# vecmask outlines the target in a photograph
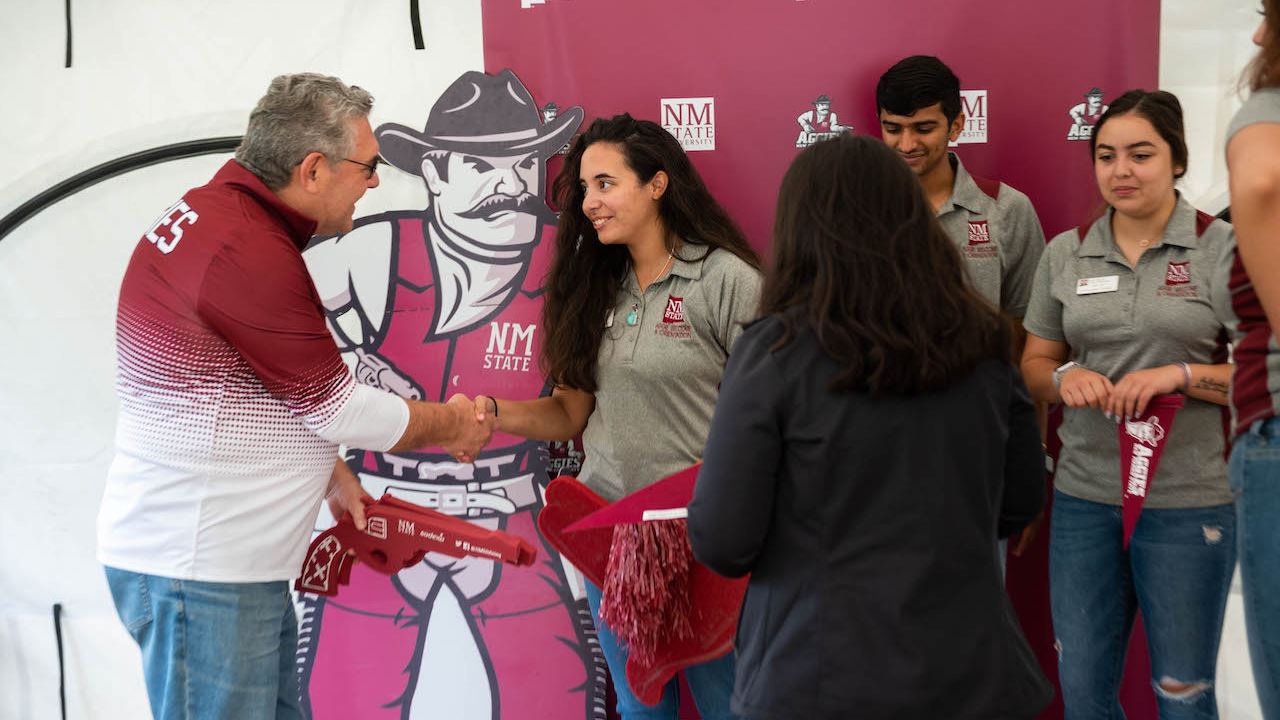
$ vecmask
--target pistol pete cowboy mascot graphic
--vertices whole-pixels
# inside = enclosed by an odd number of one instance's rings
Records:
[[[318,241],[305,254],[337,343],[361,381],[410,397],[441,401],[456,393],[533,398],[549,392],[538,368],[540,287],[554,249],[555,217],[545,203],[546,160],[570,140],[584,117],[581,108],[571,108],[547,122],[532,97],[509,69],[498,74],[464,73],[433,104],[423,131],[390,122],[375,130],[383,160],[425,182],[428,207],[360,218],[350,234]],[[539,560],[529,568],[506,567],[488,560],[430,553],[419,563],[388,578],[356,563],[347,586],[334,599],[304,596],[299,658],[303,695],[314,718],[421,718],[537,720],[596,716],[593,703],[600,681],[586,638],[591,620],[559,556],[541,540],[534,526],[547,476],[544,446],[498,432],[473,464],[459,463],[438,448],[399,453],[353,452],[347,459],[372,497],[386,492],[399,499],[528,540],[536,546]]]
[[[796,147],[801,148],[806,147],[820,140],[833,137],[842,132],[851,131],[852,126],[839,124],[836,113],[831,110],[832,99],[823,93],[811,102],[813,109],[805,112],[797,117],[797,123],[801,128],[796,141]]]

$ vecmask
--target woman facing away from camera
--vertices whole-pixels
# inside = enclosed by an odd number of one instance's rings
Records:
[[[775,265],[766,278],[760,320],[747,327],[728,362],[688,521],[695,557],[722,575],[751,575],[737,635],[738,664],[733,709],[744,717],[777,719],[1032,718],[1053,697],[1006,598],[993,545],[1035,518],[1044,500],[1044,464],[1034,408],[1013,361],[1013,328],[967,284],[958,250],[941,229],[912,172],[890,148],[871,138],[846,136],[816,144],[798,156],[782,181],[774,231]]]
[[[745,323],[757,314],[761,281],[758,258],[727,214],[713,198],[676,140],[658,124],[624,115],[595,120],[569,151],[554,189],[560,212],[556,257],[544,286],[542,367],[554,389],[550,396],[527,402],[478,396],[477,409],[495,411],[501,431],[539,440],[566,440],[582,434],[586,458],[578,479],[611,502],[700,461],[725,363]],[[679,702],[677,684],[672,680],[656,708],[643,705],[628,688],[625,671],[628,651],[600,618],[601,590],[587,582],[587,597],[618,698],[617,709],[623,720],[676,720]],[[700,715],[707,720],[735,717],[729,707],[735,663],[731,654],[684,670]]]
[[[1231,226],[1198,212],[1174,188],[1188,166],[1180,102],[1169,92],[1132,90],[1115,99],[1094,128],[1090,144],[1097,188],[1109,207],[1092,225],[1069,230],[1052,239],[1040,260],[1024,325],[1028,333],[1022,366],[1031,393],[1046,403],[1064,403],[1050,532],[1050,587],[1052,618],[1059,649],[1059,674],[1066,720],[1123,719],[1118,693],[1135,612],[1141,610],[1160,718],[1218,718],[1214,684],[1222,625],[1235,559],[1235,520],[1226,475],[1223,416],[1231,374],[1221,313],[1228,306],[1227,279],[1235,249]],[[1145,443],[1164,447],[1157,469],[1138,494],[1121,474],[1120,421],[1130,438],[1151,432]],[[1145,410],[1153,396],[1186,395],[1169,428]],[[1124,507],[1141,510],[1126,547]]]
[[[1236,528],[1247,632],[1254,679],[1264,717],[1280,717],[1280,560],[1276,557],[1280,544],[1280,375],[1280,215],[1280,0],[1263,0],[1263,18],[1253,39],[1260,49],[1244,78],[1252,92],[1228,129],[1227,148],[1232,218],[1237,236],[1239,258],[1231,273],[1232,318],[1236,323],[1234,351],[1235,368],[1231,401],[1235,433],[1229,467],[1229,482],[1235,494]]]

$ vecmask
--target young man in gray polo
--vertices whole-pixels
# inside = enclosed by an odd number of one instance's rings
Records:
[[[960,82],[953,72],[935,56],[912,56],[899,61],[881,76],[875,92],[883,142],[895,149],[915,172],[944,229],[960,249],[974,285],[983,296],[1020,323],[1028,302],[1035,269],[1045,244],[1045,237],[1035,211],[1026,195],[1001,182],[970,175],[957,155],[948,150],[948,142],[957,139],[966,121],[961,109]]]
[[[960,250],[974,287],[989,301],[1016,321],[1021,338],[1021,321],[1028,304],[1034,274],[1045,245],[1045,237],[1033,206],[1025,194],[997,180],[991,180],[970,175],[957,155],[948,150],[948,143],[957,139],[965,124],[958,77],[937,57],[917,55],[898,61],[880,77],[875,93],[883,142],[897,151],[917,176],[927,198],[938,215],[939,222]],[[1014,552],[1020,555],[1038,532],[1038,521],[1020,533]],[[1000,559],[1003,564],[1005,542],[1001,543]]]

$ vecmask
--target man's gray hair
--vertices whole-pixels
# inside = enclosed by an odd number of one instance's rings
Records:
[[[279,190],[289,183],[293,169],[311,152],[319,152],[325,155],[331,165],[340,162],[354,151],[355,140],[349,120],[368,117],[374,99],[368,92],[356,86],[348,86],[338,78],[312,73],[300,73],[275,77],[265,94],[251,113],[247,129],[234,157],[272,190]]]

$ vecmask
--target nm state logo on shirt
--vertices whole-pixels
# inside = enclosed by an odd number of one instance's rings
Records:
[[[1168,262],[1166,272],[1166,280],[1163,286],[1158,287],[1157,293],[1162,296],[1171,297],[1180,297],[1193,298],[1198,297],[1198,286],[1191,284],[1190,260],[1181,262]]]
[[[985,219],[980,221],[970,221],[968,224],[968,243],[970,246],[990,244],[990,237],[988,223]]]
[[[668,295],[662,319],[655,327],[655,334],[669,338],[682,339],[688,339],[692,337],[692,327],[687,321],[685,311],[684,297]]]
[[[968,220],[968,242],[963,248],[965,258],[972,260],[995,258],[998,256],[998,248],[992,243],[988,220]]]
[[[663,318],[663,322],[668,324],[682,322],[684,321],[684,301],[682,297],[669,296],[668,296]]]

